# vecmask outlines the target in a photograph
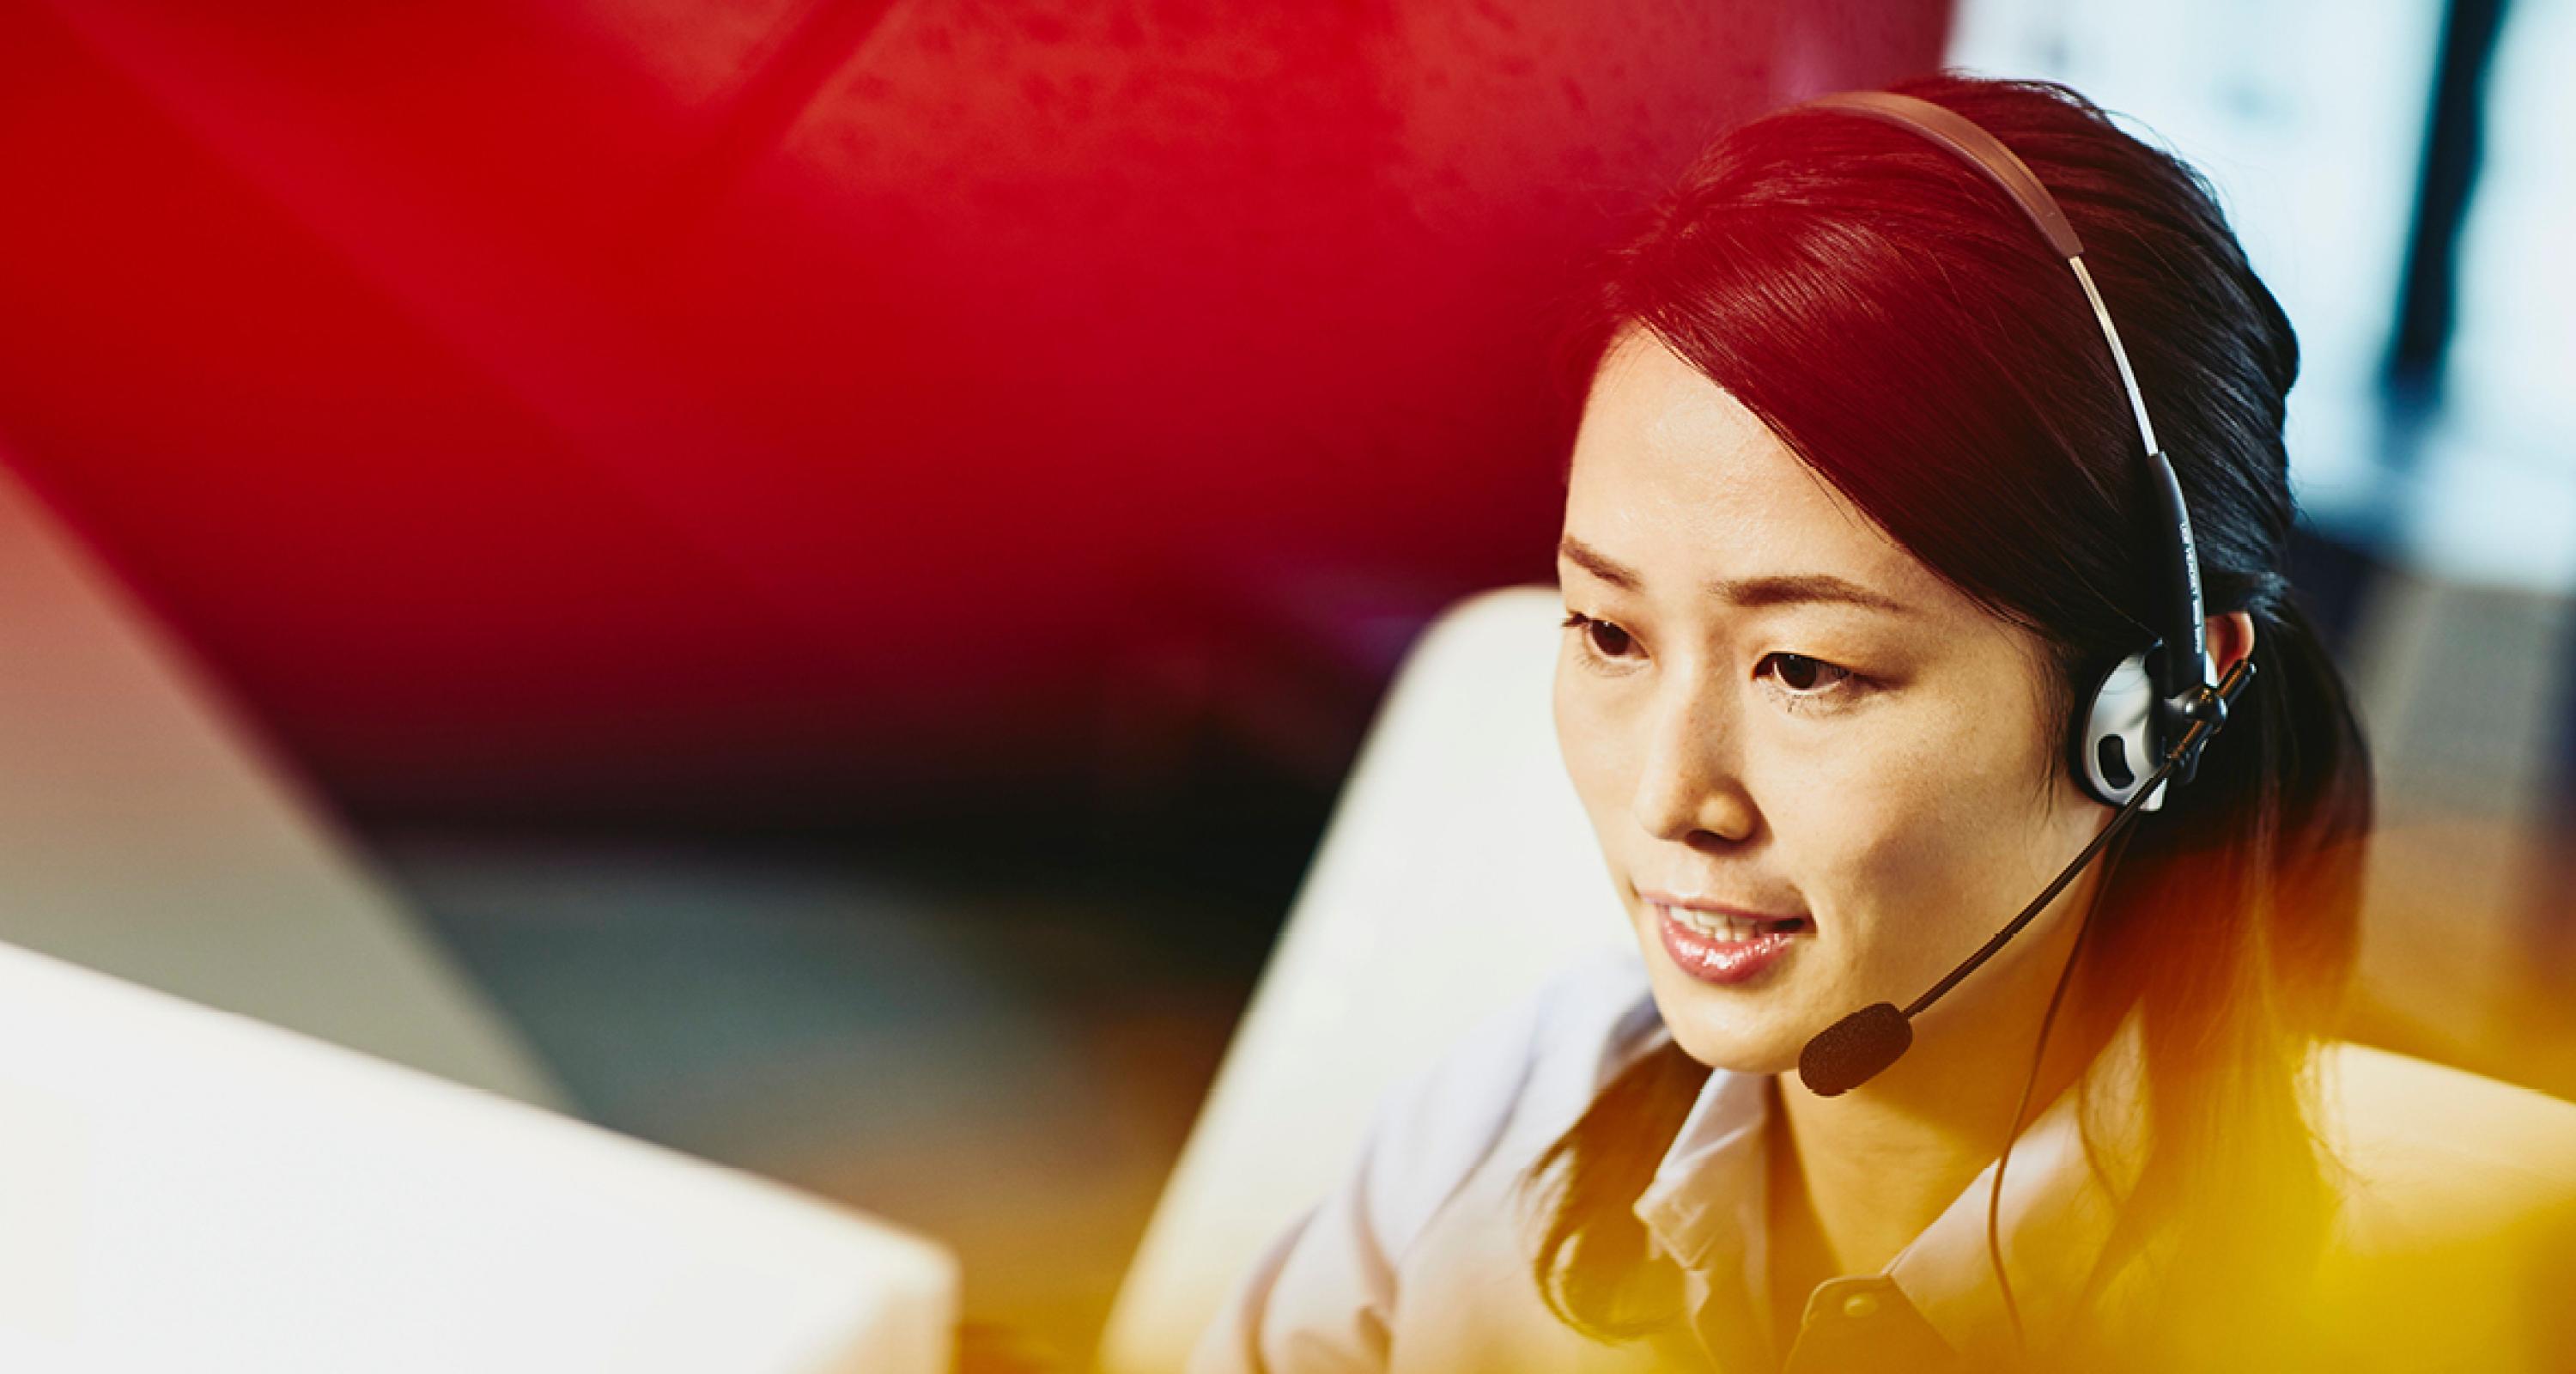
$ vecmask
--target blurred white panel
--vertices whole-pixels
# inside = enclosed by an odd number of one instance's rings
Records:
[[[933,1374],[946,1369],[956,1311],[956,1266],[938,1246],[759,1179],[35,955],[0,947],[0,1368],[39,1374],[182,1370],[307,1374],[612,1370],[637,1374]]]
[[[546,1077],[494,1012],[376,880],[348,840],[138,607],[0,465],[0,757],[0,940],[537,1103],[557,1099]]]
[[[2490,74],[2481,168],[2462,237],[2458,308],[2447,373],[2448,401],[2483,448],[2546,467],[2559,477],[2558,501],[2576,507],[2576,502],[2576,359],[2576,264],[2570,257],[2571,226],[2576,226],[2576,158],[2568,148],[2576,117],[2576,4],[2565,0],[2525,0],[2508,6]]]

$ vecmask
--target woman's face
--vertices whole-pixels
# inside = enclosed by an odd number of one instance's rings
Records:
[[[2044,719],[2048,663],[2039,637],[1992,616],[1932,573],[1798,459],[1762,422],[1647,334],[1628,331],[1597,373],[1574,449],[1559,569],[1568,614],[1553,693],[1560,748],[1640,941],[1660,1013],[1682,1047],[1704,1064],[1747,1072],[1785,1072],[1808,1038],[1845,1014],[1877,1000],[1905,1006],[2003,926],[2109,818],[2062,768],[2061,722]],[[1927,1014],[1927,1019],[2001,1013],[2000,1001],[2026,998],[2054,930],[2092,895],[2089,871],[2000,956]],[[1667,914],[1668,902],[1726,908],[1783,924],[1750,926]]]

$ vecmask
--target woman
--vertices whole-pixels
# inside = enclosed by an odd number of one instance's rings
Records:
[[[2344,688],[2280,571],[2293,516],[2281,431],[2297,344],[2200,179],[2063,87],[1939,76],[1895,88],[1932,106],[1809,103],[1753,122],[1716,144],[1612,260],[1579,359],[1590,387],[1570,463],[1560,570],[1568,610],[1555,697],[1560,744],[1643,955],[1564,976],[1388,1104],[1350,1180],[1271,1249],[1199,1349],[1199,1369],[2313,1368],[2546,1365],[2576,1226],[2576,1108],[2327,1038],[2353,959],[2370,768]],[[1848,1091],[1798,1071],[1809,1043],[1859,1007],[1914,1004],[2029,904],[2027,926],[1911,1020],[1912,1045]],[[2176,710],[2126,759],[2099,755],[2093,689],[2172,624],[2197,629],[2207,666],[2174,652],[2141,659]],[[2064,221],[1925,122],[1944,110],[2003,143],[2062,207]],[[2192,721],[2207,718],[2159,791],[2146,776]],[[2158,503],[2159,437],[2190,522]]]

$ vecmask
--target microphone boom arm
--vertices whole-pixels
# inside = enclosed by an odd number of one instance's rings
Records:
[[[1821,1096],[1835,1096],[1852,1089],[1892,1064],[1912,1044],[1911,1020],[1982,965],[2031,922],[2139,812],[2146,800],[2169,780],[2227,720],[2229,706],[2255,672],[2250,657],[2237,661],[2217,684],[2196,687],[2175,705],[2173,717],[2190,721],[2147,780],[2127,799],[2115,816],[2031,903],[1982,947],[1902,1011],[1885,1001],[1854,1011],[1811,1038],[1800,1054],[1799,1073],[1807,1088]]]
[[[1974,954],[1903,1010],[1908,1019],[1921,1012],[1999,951],[2064,889],[2092,858],[2134,818],[2145,801],[2157,791],[2184,760],[2193,758],[2207,737],[2226,718],[2226,710],[2254,673],[2250,656],[2239,660],[2215,686],[2202,688],[2197,695],[2216,700],[2216,710],[2195,710],[2189,727],[2166,753],[2156,770],[2087,846],[2029,905]]]

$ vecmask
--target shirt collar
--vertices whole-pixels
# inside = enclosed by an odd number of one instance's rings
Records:
[[[2116,1222],[2118,1200],[2134,1180],[2143,1093],[2143,1025],[2133,1007],[2077,1084],[2062,1092],[2016,1137],[2004,1175],[1998,1230],[2002,1260],[2026,1334],[2036,1343],[2060,1327]],[[1712,1071],[1634,1210],[1666,1254],[1711,1282],[1735,1280],[1757,1297],[1765,1288],[1765,1122],[1774,1105],[1768,1075]],[[1986,1209],[1997,1166],[1990,1164],[1883,1271],[1945,1341],[1962,1354],[2010,1349],[2011,1325],[1986,1246]],[[2082,1126],[2088,1124],[2097,1149],[2088,1156]],[[2077,1113],[2089,1103],[2092,1114],[2081,1123]]]
[[[1722,1258],[1744,1259],[1747,1242],[1758,1246],[1764,1222],[1764,1128],[1769,1112],[1770,1085],[1765,1075],[1712,1071],[1634,1210],[1666,1252],[1688,1269],[1706,1271]]]

